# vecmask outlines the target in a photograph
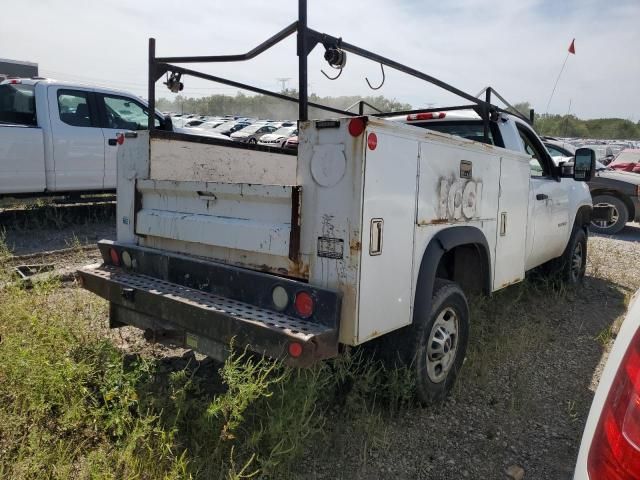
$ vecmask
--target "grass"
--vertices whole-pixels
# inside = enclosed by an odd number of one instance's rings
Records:
[[[128,354],[115,347],[103,326],[107,311],[106,303],[84,291],[51,281],[37,283],[28,291],[7,283],[0,293],[0,479],[60,478],[97,479],[208,479],[285,478],[294,477],[304,450],[326,437],[327,424],[339,410],[341,417],[371,435],[373,444],[384,437],[384,417],[410,405],[412,393],[409,373],[399,370],[387,371],[383,366],[354,353],[313,369],[297,370],[237,350],[219,370],[220,384],[212,388],[211,371],[203,372],[196,361],[184,368],[165,368],[161,360]]]

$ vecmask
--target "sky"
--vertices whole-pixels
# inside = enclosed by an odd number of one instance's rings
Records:
[[[618,117],[640,122],[640,0],[439,0],[309,0],[308,26],[424,72],[474,95],[489,84],[511,103],[529,101],[538,113],[546,113],[553,87],[565,59],[571,39],[575,38],[576,55],[570,55],[548,109],[548,113],[572,113],[581,118]],[[157,38],[157,56],[184,56],[244,53],[298,18],[296,0],[194,0],[188,1],[150,0],[22,0],[9,3],[0,17],[0,58],[37,62],[42,76],[118,88],[146,97],[148,37]],[[367,76],[374,86],[382,79],[378,64],[348,54],[346,67],[338,81],[327,80],[319,70],[330,70],[323,59],[323,46],[317,46],[309,56],[309,90],[320,95],[381,95],[411,104],[415,108],[461,104],[460,98],[399,72],[386,68],[386,82],[380,90],[371,91],[364,80]],[[295,35],[250,62],[186,65],[191,68],[279,92],[284,77],[289,88],[298,88]],[[237,89],[186,77],[184,95],[236,94]],[[174,95],[159,81],[156,87],[156,96],[170,98]]]

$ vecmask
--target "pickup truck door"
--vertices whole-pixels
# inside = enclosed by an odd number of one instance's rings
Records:
[[[527,254],[526,263],[526,269],[531,269],[562,254],[566,246],[571,226],[569,224],[569,209],[568,192],[565,186],[552,175],[553,167],[553,161],[544,147],[535,134],[528,128],[518,124],[518,130],[526,153],[531,154],[530,167],[531,173],[529,187],[529,205],[526,250]]]
[[[102,131],[98,124],[98,116],[93,91],[90,89],[50,86],[48,90],[49,116],[52,134],[55,191],[70,191],[102,189],[104,173],[104,139]]]
[[[116,188],[117,144],[118,134],[137,130],[146,130],[148,125],[147,108],[140,102],[128,97],[109,93],[102,93],[98,91],[96,95],[104,139],[105,159],[104,189],[111,189]],[[161,123],[156,120],[156,128]]]

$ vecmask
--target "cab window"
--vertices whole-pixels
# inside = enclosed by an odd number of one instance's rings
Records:
[[[96,126],[92,120],[93,116],[92,114],[91,103],[89,100],[90,92],[78,90],[70,90],[62,89],[57,92],[58,108],[61,121],[69,125],[79,127],[94,127]]]
[[[105,128],[135,130],[144,130],[148,128],[148,111],[145,107],[129,98],[116,96],[102,95],[106,123]],[[156,117],[155,122],[156,127],[160,126],[160,121]]]
[[[518,124],[518,130],[520,139],[523,145],[523,150],[532,157],[530,161],[530,173],[532,177],[546,177],[551,176],[551,174],[543,146],[534,140],[534,135]]]

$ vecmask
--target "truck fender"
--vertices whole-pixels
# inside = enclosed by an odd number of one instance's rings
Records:
[[[593,207],[591,204],[582,204],[576,209],[572,229],[570,234],[572,235],[574,230],[581,227],[585,227],[585,233],[587,233],[587,228],[591,220],[591,216]]]
[[[472,245],[476,247],[480,255],[483,268],[482,283],[483,291],[487,296],[491,291],[491,266],[490,261],[491,257],[488,242],[480,229],[470,226],[461,226],[440,230],[429,242],[422,257],[416,285],[414,307],[414,319],[417,312],[430,311],[432,295],[438,266],[444,254],[454,248],[463,245]]]

